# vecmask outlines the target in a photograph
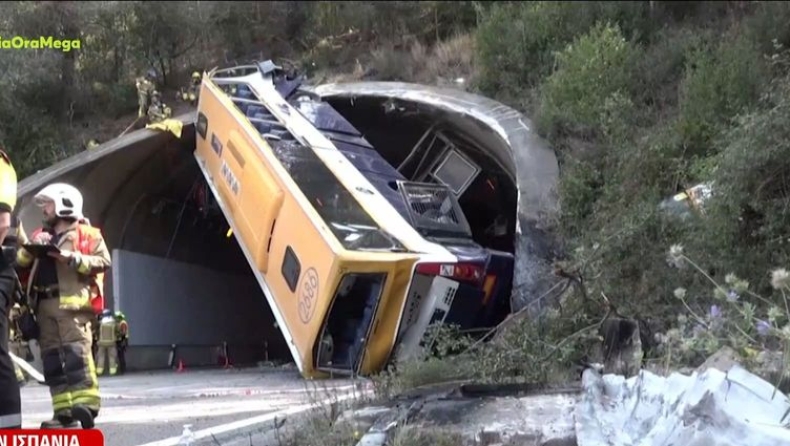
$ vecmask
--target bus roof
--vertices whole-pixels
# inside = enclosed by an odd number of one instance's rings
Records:
[[[230,98],[249,123],[270,146],[280,161],[293,177],[299,170],[312,173],[307,176],[297,174],[294,180],[305,193],[304,183],[316,185],[314,192],[320,189],[314,177],[318,172],[327,182],[331,180],[339,186],[334,188],[338,196],[346,196],[347,209],[356,209],[355,214],[361,218],[362,212],[379,229],[383,237],[393,239],[410,251],[436,255],[449,260],[453,255],[442,245],[425,239],[413,226],[408,217],[409,209],[400,192],[389,187],[389,181],[404,181],[403,177],[382,158],[355,128],[328,104],[308,106],[285,99],[299,89],[304,78],[289,78],[278,71],[278,67],[266,66],[261,64],[212,71],[207,78],[225,91],[230,84],[236,86],[236,92]],[[343,210],[329,203],[319,203],[307,197],[342,244],[342,238],[353,225],[334,225],[322,212]],[[373,249],[386,249],[383,239]],[[359,222],[360,227],[371,226]]]

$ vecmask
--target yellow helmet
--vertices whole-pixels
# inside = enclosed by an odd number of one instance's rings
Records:
[[[18,182],[17,178],[17,174],[11,161],[7,154],[0,148],[0,211],[13,212],[17,202],[17,186]]]
[[[192,73],[192,78],[195,79],[199,79],[201,76],[199,72],[196,71]]]

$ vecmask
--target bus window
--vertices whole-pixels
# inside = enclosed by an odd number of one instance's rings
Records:
[[[268,141],[275,155],[344,248],[350,250],[373,250],[406,251],[402,244],[377,225],[377,224],[312,149],[294,141]]]
[[[292,292],[296,292],[297,283],[301,273],[301,266],[299,261],[291,247],[287,245],[281,269],[281,272],[289,288]]]
[[[362,360],[362,353],[366,345],[370,330],[387,276],[387,273],[349,273],[343,277],[333,298],[333,302],[328,317],[325,322],[317,351],[317,363],[319,368],[328,368],[350,372],[356,372]]]

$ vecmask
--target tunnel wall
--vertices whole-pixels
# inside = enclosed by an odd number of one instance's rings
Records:
[[[450,126],[476,143],[511,176],[518,189],[518,197],[515,251],[516,260],[511,307],[517,311],[529,305],[529,313],[537,313],[543,307],[541,298],[550,291],[558,279],[552,273],[552,263],[558,253],[553,224],[556,220],[559,209],[557,190],[559,179],[559,167],[555,153],[537,133],[531,121],[520,112],[491,99],[459,90],[398,82],[355,82],[320,85],[310,90],[327,100],[342,98],[380,98],[383,106],[386,101],[394,109],[401,109],[404,113],[421,114]],[[353,123],[353,117],[345,116]]]
[[[114,307],[124,312],[134,330],[134,336],[130,338],[129,346],[151,346],[176,344],[193,345],[220,345],[224,342],[235,344],[254,343],[279,336],[279,332],[274,326],[274,319],[254,277],[250,275],[227,274],[203,267],[137,253],[113,249],[113,261]]]
[[[129,318],[133,343],[127,353],[128,370],[156,369],[168,366],[173,337],[152,343],[158,325],[147,323],[151,317],[142,318],[134,313],[148,305],[155,321],[158,316],[177,322],[198,318],[205,325],[214,325],[207,318],[211,316],[222,324],[227,324],[228,312],[214,311],[209,315],[206,308],[213,302],[190,302],[188,307],[181,309],[176,304],[184,301],[172,297],[185,289],[172,286],[167,300],[155,302],[150,298],[160,294],[162,286],[147,281],[150,272],[164,270],[176,275],[184,269],[183,260],[200,256],[226,267],[235,247],[244,269],[246,263],[234,239],[226,239],[223,232],[217,236],[222,244],[231,246],[221,248],[208,244],[205,237],[194,243],[193,221],[184,222],[179,229],[170,211],[171,222],[158,222],[143,205],[149,197],[162,193],[185,198],[190,182],[203,178],[193,157],[194,145],[194,114],[187,114],[176,118],[184,123],[181,139],[167,132],[144,129],[137,130],[107,142],[95,149],[82,152],[21,180],[19,186],[19,213],[27,234],[40,225],[41,213],[32,203],[32,196],[46,184],[58,181],[71,183],[82,190],[85,201],[85,213],[94,225],[101,228],[109,249],[116,252],[114,256],[117,263],[105,279],[106,307],[114,309],[116,297],[123,302],[123,295],[115,296],[114,290],[126,288],[126,283],[115,284],[113,278],[124,266],[125,256],[118,256],[117,250],[134,252],[154,263],[156,267],[140,265],[123,275],[147,289],[137,307],[132,304]],[[218,345],[195,345],[196,342],[221,345],[220,337],[230,338],[228,350],[234,364],[253,363],[266,358],[269,352],[271,360],[289,356],[286,349],[278,353],[278,342],[284,342],[280,333],[272,326],[273,320],[261,292],[250,275],[253,285],[249,287],[249,280],[228,286],[249,308],[262,311],[238,310],[248,322],[242,326],[234,321],[226,326],[229,331],[223,332],[206,331],[201,339],[195,333],[181,340],[192,344],[181,344],[176,350],[176,358],[182,358],[188,366],[213,365],[217,362]],[[264,338],[242,341],[251,324],[256,326],[252,335],[257,336],[268,329],[274,333],[274,340],[267,345]],[[217,279],[237,276],[233,270],[213,274]],[[38,350],[34,352],[34,366],[41,370]],[[206,269],[196,266],[199,275],[208,276]],[[191,316],[190,307],[204,308]],[[161,262],[168,252],[172,261]],[[203,293],[199,299],[206,299],[209,293]],[[172,250],[168,245],[175,239]]]
[[[229,361],[234,364],[249,364],[275,357],[287,357],[288,350],[279,331],[274,324],[275,320],[253,276],[223,273],[199,266],[122,250],[113,250],[114,307],[124,312],[130,324],[129,359],[132,369],[152,369],[168,367],[171,345],[176,345],[176,364],[179,359],[190,366],[216,365],[221,345],[227,343]]]

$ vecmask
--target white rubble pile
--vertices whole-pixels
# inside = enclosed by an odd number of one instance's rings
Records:
[[[727,373],[712,368],[686,376],[676,372],[665,378],[644,370],[638,375],[628,379],[618,375],[601,375],[592,369],[585,370],[583,377],[583,393],[575,412],[577,446],[790,446],[790,429],[783,426],[783,419],[790,410],[790,400],[772,385],[738,365],[734,365]],[[790,415],[784,422],[790,421]]]

